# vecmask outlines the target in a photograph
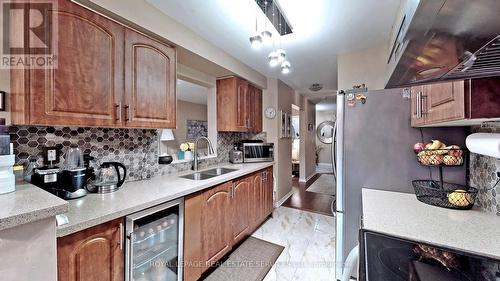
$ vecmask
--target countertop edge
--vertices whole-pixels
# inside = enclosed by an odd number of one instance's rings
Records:
[[[207,182],[198,181],[199,185],[190,189],[167,196],[156,199],[149,202],[128,208],[109,214],[104,215],[99,217],[75,224],[64,225],[56,228],[56,234],[57,238],[66,236],[118,218],[123,217],[136,212],[170,201],[187,196],[194,193],[207,189],[219,184],[242,177],[260,170],[273,166],[275,162],[265,162],[261,163],[251,163],[254,164],[259,164],[259,166],[247,170],[243,173],[236,173],[232,176],[228,174],[224,178],[218,179],[213,178]],[[229,163],[223,163],[223,164],[207,167],[206,169],[214,167],[223,167],[231,164]]]
[[[2,218],[0,221],[0,231],[13,228],[19,226],[42,220],[47,218],[54,217],[57,215],[65,213],[69,211],[69,203],[66,202],[61,204],[41,209],[37,209],[32,211],[14,215],[9,217]]]

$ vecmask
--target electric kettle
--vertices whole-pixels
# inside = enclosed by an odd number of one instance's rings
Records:
[[[126,167],[122,164],[118,162],[105,162],[100,165],[99,169],[95,171],[95,180],[88,184],[87,188],[90,192],[97,193],[108,193],[116,191],[122,186],[126,177],[127,173]]]

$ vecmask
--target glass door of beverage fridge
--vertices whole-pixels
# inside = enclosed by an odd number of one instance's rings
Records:
[[[126,217],[126,235],[127,243],[125,263],[125,271],[126,281],[178,281],[182,280],[182,260],[183,238],[183,215],[184,203],[183,199],[179,199],[136,213]]]

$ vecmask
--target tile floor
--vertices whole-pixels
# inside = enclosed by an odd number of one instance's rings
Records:
[[[252,236],[274,243],[284,246],[285,248],[263,281],[290,281],[294,280],[307,281],[329,281],[334,280],[335,268],[334,256],[335,238],[333,217],[286,207],[280,207],[274,211],[274,217],[268,220],[259,228],[254,232]]]

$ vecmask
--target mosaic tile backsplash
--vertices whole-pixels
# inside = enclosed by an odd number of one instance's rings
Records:
[[[147,179],[155,176],[190,170],[192,163],[188,162],[166,165],[159,165],[157,161],[158,153],[158,137],[159,131],[155,129],[123,129],[101,128],[66,127],[26,126],[11,126],[9,130],[16,155],[16,164],[25,164],[29,158],[36,158],[39,165],[43,164],[42,155],[44,147],[50,147],[57,146],[61,147],[61,166],[64,160],[64,154],[71,145],[77,145],[84,152],[102,161],[117,161],[123,163],[128,169],[127,181]],[[229,152],[233,147],[234,143],[244,139],[266,139],[266,134],[236,133],[219,133],[217,139],[217,157],[200,160],[200,168],[221,163],[227,163],[229,159]]]
[[[472,153],[470,155],[470,164],[469,168],[470,172],[470,186],[476,187],[479,191],[476,203],[477,206],[486,211],[500,216],[500,184],[495,187],[495,184],[498,180],[496,173],[500,171],[500,159]],[[500,133],[500,128],[483,128],[473,127],[471,132],[489,132]]]

